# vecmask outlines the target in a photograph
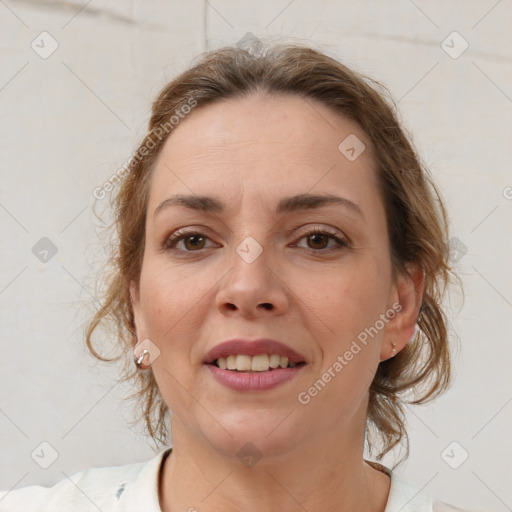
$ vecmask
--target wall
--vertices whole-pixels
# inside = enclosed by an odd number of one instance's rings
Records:
[[[236,43],[249,32],[261,38],[312,41],[331,55],[386,84],[397,101],[403,120],[441,189],[450,212],[457,267],[464,280],[466,300],[454,295],[449,304],[453,340],[459,339],[460,348],[455,355],[456,382],[447,394],[430,405],[408,408],[412,456],[397,472],[439,498],[467,508],[503,511],[512,509],[510,482],[512,449],[508,440],[512,422],[511,343],[511,241],[512,177],[510,173],[512,129],[511,42],[510,38],[511,4],[499,1],[298,1],[236,2],[232,0],[174,2],[133,0],[128,2],[4,0],[0,4],[0,34],[2,58],[0,73],[0,152],[2,161],[0,199],[0,323],[2,348],[0,402],[0,489],[39,484],[50,485],[85,467],[123,464],[148,459],[155,452],[152,443],[126,424],[131,415],[122,402],[125,390],[118,382],[116,368],[97,364],[85,351],[83,341],[84,303],[94,295],[92,269],[102,251],[98,237],[98,221],[93,214],[93,191],[125,163],[145,131],[151,102],[160,88],[203,51]],[[50,463],[54,449],[58,457],[46,470],[39,466]]]

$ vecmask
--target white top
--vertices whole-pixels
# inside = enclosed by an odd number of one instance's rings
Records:
[[[148,461],[119,466],[92,468],[80,471],[50,487],[38,485],[27,486],[23,488],[0,492],[0,512],[99,512],[161,512],[158,494],[159,473],[166,456],[170,453],[171,448],[166,448]],[[389,469],[379,464],[371,463],[391,476],[391,485],[385,512],[448,512],[461,510],[439,502],[435,502],[418,488],[401,480]]]

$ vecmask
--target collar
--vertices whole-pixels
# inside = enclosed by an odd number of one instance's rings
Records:
[[[146,463],[135,479],[132,486],[127,487],[125,499],[128,504],[129,510],[151,512],[161,512],[159,500],[159,482],[166,458],[171,454],[172,446],[163,450]],[[432,500],[417,487],[402,480],[390,469],[380,463],[364,460],[372,467],[390,476],[391,482],[387,504],[384,512],[420,512],[432,509]]]

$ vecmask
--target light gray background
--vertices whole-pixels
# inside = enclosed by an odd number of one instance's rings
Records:
[[[0,107],[1,111],[0,270],[1,387],[0,396],[0,489],[37,484],[51,485],[83,468],[123,464],[150,459],[154,453],[153,443],[126,425],[131,412],[122,401],[125,390],[117,383],[117,370],[98,364],[86,354],[83,343],[84,302],[93,294],[93,266],[102,252],[97,235],[98,223],[92,212],[94,190],[126,162],[145,132],[151,103],[160,88],[188,65],[202,51],[236,43],[249,31],[262,38],[310,41],[351,66],[384,82],[390,89],[426,163],[430,166],[450,209],[452,233],[468,250],[457,263],[467,289],[464,306],[456,295],[449,303],[451,325],[461,340],[455,363],[456,379],[451,390],[434,404],[409,409],[410,459],[396,471],[431,494],[461,507],[499,511],[512,510],[511,461],[512,386],[510,377],[511,345],[511,219],[512,199],[511,152],[512,131],[511,38],[512,7],[510,1],[296,1],[237,2],[233,0],[174,2],[156,1],[0,0]],[[30,456],[45,441],[58,452],[58,459],[47,469],[42,469]],[[48,237],[59,251],[45,264],[31,250],[42,237]],[[45,60],[33,48],[48,52],[51,40],[40,40],[45,30],[58,42],[58,49]],[[449,35],[456,30],[470,47],[455,59],[464,42]],[[470,457],[456,470],[446,463],[460,460],[466,450]],[[443,452],[455,440],[458,445]]]

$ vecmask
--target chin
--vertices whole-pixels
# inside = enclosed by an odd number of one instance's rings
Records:
[[[212,430],[211,426],[205,426],[203,434],[215,450],[220,452],[228,458],[235,457],[240,459],[246,456],[257,458],[265,456],[279,456],[287,453],[301,444],[301,433],[297,428],[297,422],[291,420],[290,410],[254,410],[233,411],[216,418],[224,428],[219,427]]]

